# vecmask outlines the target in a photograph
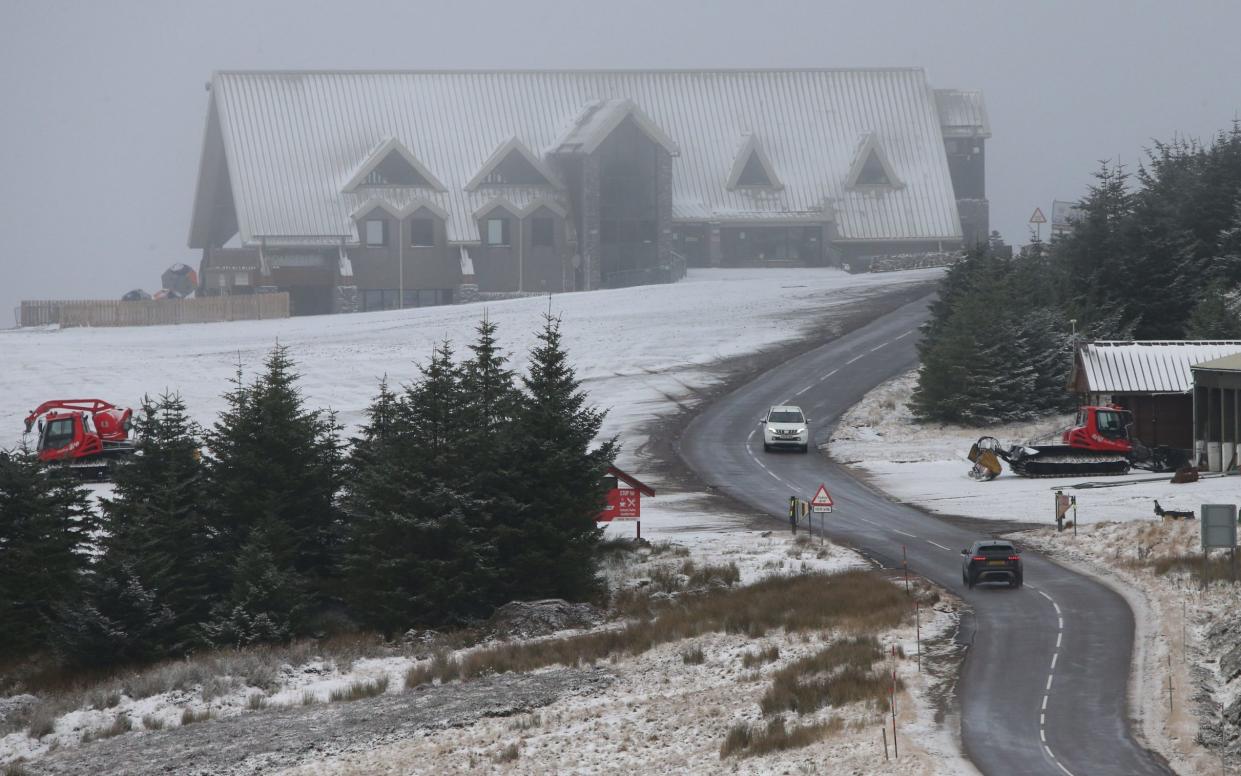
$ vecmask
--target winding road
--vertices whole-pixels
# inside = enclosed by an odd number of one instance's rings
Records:
[[[815,444],[825,443],[840,416],[875,386],[917,365],[918,327],[926,320],[929,298],[898,309],[766,373],[715,402],[693,420],[680,439],[681,457],[710,485],[762,511],[785,520],[789,495],[809,499],[825,481],[837,506],[828,518],[827,535],[857,548],[887,567],[900,567],[903,549],[912,570],[962,597],[973,610],[973,620],[961,623],[965,640],[970,642],[959,687],[962,716],[962,738],[966,754],[984,774],[1078,776],[1170,774],[1165,762],[1133,739],[1127,714],[1127,693],[1134,635],[1133,615],[1121,596],[1095,581],[1069,571],[1032,552],[1023,554],[1026,586],[980,585],[968,591],[962,583],[960,550],[975,539],[989,538],[890,499],[854,478],[845,468],[815,454],[763,453],[759,419],[772,404],[799,404],[811,420]]]

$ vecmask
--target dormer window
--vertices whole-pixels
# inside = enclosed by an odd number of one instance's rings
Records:
[[[856,185],[892,185],[880,159],[872,149],[862,166],[856,181]]]
[[[875,134],[869,133],[863,136],[850,169],[847,183],[848,187],[875,191],[903,188],[904,184],[900,181]]]
[[[780,189],[782,185],[776,175],[772,165],[757,137],[752,134],[746,134],[738,151],[727,184],[729,191],[741,188]]]
[[[392,151],[373,169],[365,176],[363,186],[421,186],[425,187],[431,185],[399,152]]]
[[[530,161],[516,149],[508,153],[501,162],[494,167],[483,179],[483,184],[504,185],[547,185],[548,181],[544,175],[538,171]]]

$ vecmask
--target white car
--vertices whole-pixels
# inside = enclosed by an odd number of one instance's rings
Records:
[[[759,421],[763,426],[763,448],[768,452],[776,448],[795,448],[804,453],[808,452],[809,438],[809,420],[798,406],[788,405],[771,406],[766,416]]]

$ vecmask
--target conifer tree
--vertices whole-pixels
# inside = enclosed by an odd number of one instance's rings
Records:
[[[525,394],[514,426],[515,474],[512,486],[519,505],[510,522],[496,525],[503,588],[514,598],[555,596],[579,600],[590,595],[597,587],[594,553],[601,531],[594,520],[604,505],[602,478],[618,452],[615,438],[595,443],[606,414],[591,407],[562,345],[559,319],[547,314],[536,345],[531,352],[528,373],[523,379]]]
[[[59,608],[79,602],[88,569],[92,535],[98,529],[98,520],[88,503],[84,490],[64,471],[39,461],[34,452],[24,449],[0,452],[0,655],[24,654],[44,646]]]
[[[1231,305],[1223,287],[1217,284],[1206,288],[1202,299],[1194,306],[1186,324],[1185,336],[1190,339],[1241,339],[1241,318]]]
[[[136,454],[114,469],[114,496],[103,500],[104,529],[103,554],[96,574],[115,577],[100,588],[105,593],[137,587],[155,592],[159,605],[171,612],[174,622],[172,642],[159,645],[177,655],[193,648],[198,640],[198,625],[207,619],[214,600],[222,593],[218,580],[227,576],[227,560],[217,554],[209,525],[201,505],[205,475],[201,455],[200,430],[189,418],[180,395],[165,393],[156,400],[145,398],[135,423]]]
[[[391,634],[412,626],[438,626],[486,614],[491,603],[494,556],[482,502],[470,490],[473,455],[486,456],[462,443],[469,436],[460,368],[454,365],[451,346],[446,342],[437,347],[428,365],[421,368],[421,379],[397,397],[384,383],[368,412],[368,422],[354,447],[343,505],[350,521],[344,562],[349,601],[363,622]]]
[[[213,633],[229,633],[244,641],[256,633],[297,632],[307,615],[328,602],[335,591],[342,531],[336,500],[341,476],[341,446],[334,414],[305,408],[296,373],[286,347],[277,345],[265,359],[265,370],[252,385],[245,385],[239,371],[232,391],[225,396],[227,407],[207,435],[208,511],[219,556],[235,562],[225,580],[229,595],[218,607]],[[287,611],[275,612],[264,607],[287,605]]]
[[[148,587],[129,564],[119,564],[90,574],[83,598],[57,608],[56,624],[51,635],[51,643],[62,659],[73,666],[106,667],[125,662],[145,661],[170,655],[169,645],[177,641],[177,622],[171,609],[160,601],[155,591]]]

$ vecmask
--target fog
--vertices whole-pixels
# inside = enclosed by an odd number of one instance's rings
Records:
[[[983,89],[993,127],[987,162],[992,225],[1010,242],[1027,242],[1032,210],[1081,195],[1100,159],[1113,158],[1134,166],[1151,140],[1183,136],[1203,138],[1229,126],[1241,109],[1240,4],[1229,2],[1083,2],[1076,0],[945,2],[671,0],[472,2],[290,2],[28,2],[0,0],[0,326],[13,325],[12,309],[21,298],[115,297],[134,287],[156,290],[162,270],[178,260],[198,267],[199,256],[186,246],[207,102],[204,84],[217,69],[651,68],[921,66],[935,87]]]

